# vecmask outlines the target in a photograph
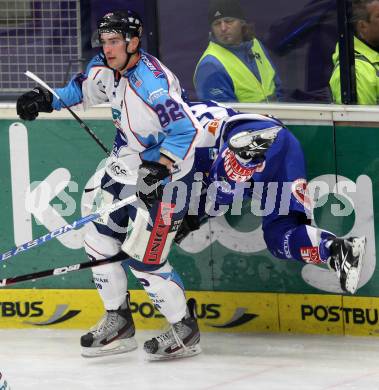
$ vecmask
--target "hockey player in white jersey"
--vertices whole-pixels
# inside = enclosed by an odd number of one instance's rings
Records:
[[[192,182],[193,174],[194,151],[201,135],[200,124],[181,97],[181,87],[175,75],[154,57],[140,48],[142,25],[140,17],[132,11],[117,11],[105,15],[98,23],[98,37],[102,50],[89,64],[85,73],[75,76],[67,86],[55,90],[65,103],[71,106],[82,103],[85,107],[110,101],[116,133],[112,152],[106,163],[105,174],[101,183],[103,203],[109,204],[137,192],[140,202],[111,213],[109,217],[91,223],[85,237],[85,249],[89,257],[94,260],[117,257],[126,261],[102,266],[93,270],[93,278],[106,310],[104,318],[89,332],[81,338],[82,356],[96,356],[126,352],[136,348],[135,329],[130,309],[127,288],[127,269],[131,270],[141,282],[155,306],[166,318],[171,325],[170,329],[161,335],[146,342],[144,348],[149,359],[165,359],[195,355],[201,352],[199,343],[200,337],[193,302],[187,305],[182,280],[166,259],[178,228],[188,208],[188,194],[175,190],[175,183],[179,180],[187,184]],[[17,111],[21,119],[32,120],[38,116],[38,112],[49,112],[61,109],[61,102],[47,90],[38,87],[18,98]],[[170,202],[162,202],[163,188],[173,188]],[[183,205],[176,210],[176,203]]]

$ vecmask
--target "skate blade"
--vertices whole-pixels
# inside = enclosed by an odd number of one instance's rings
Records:
[[[153,354],[145,353],[145,360],[150,361],[158,361],[171,360],[185,358],[193,356],[200,354],[202,350],[199,344],[194,345],[186,348],[186,350],[180,351],[176,353],[169,355]]]
[[[364,259],[366,243],[366,237],[362,236],[354,239],[353,242],[353,256],[359,256],[358,263],[357,267],[351,269],[348,273],[346,279],[346,284],[345,282],[346,289],[349,293],[353,294],[356,292],[360,278],[360,276]]]
[[[120,354],[130,352],[137,349],[137,340],[133,337],[128,338],[116,340],[109,344],[102,347],[82,347],[81,356],[88,358],[106,356]]]

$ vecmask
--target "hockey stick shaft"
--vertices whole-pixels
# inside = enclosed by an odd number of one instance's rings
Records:
[[[104,214],[109,214],[129,204],[133,203],[137,199],[136,195],[132,195],[116,203],[107,206],[102,209],[98,210],[96,213],[90,214],[75,221],[71,224],[66,225],[61,227],[38,238],[30,241],[12,249],[0,255],[0,262],[8,259],[20,253],[40,245],[65,233],[83,226],[89,222],[93,221],[97,219]]]
[[[82,128],[89,134],[102,149],[108,156],[110,155],[110,151],[91,129],[85,123],[76,113],[71,110],[68,106],[55,91],[51,88],[43,81],[37,76],[33,73],[29,71],[26,71],[25,74],[28,77],[32,79],[52,93],[62,104],[71,114],[77,121]]]
[[[110,258],[96,261],[92,261],[65,266],[37,272],[4,279],[0,280],[0,288],[22,282],[39,279],[50,276],[63,275],[68,273],[99,266],[111,263],[122,261],[127,259],[127,255],[124,253],[122,253],[117,255]]]

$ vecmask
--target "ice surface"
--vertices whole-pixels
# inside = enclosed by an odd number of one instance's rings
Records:
[[[39,330],[0,330],[0,370],[9,382],[12,390],[91,390],[95,389],[166,390],[228,390],[243,390],[248,389],[261,390],[293,390],[350,389],[379,390],[379,338],[273,334],[275,335],[208,333],[202,333],[202,354],[194,357],[174,361],[152,362],[145,361],[142,349],[143,342],[158,332],[137,332],[137,339],[139,346],[138,350],[125,354],[107,357],[86,359],[80,356],[79,339],[83,331]]]

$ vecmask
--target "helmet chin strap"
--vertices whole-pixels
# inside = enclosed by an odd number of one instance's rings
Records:
[[[127,45],[125,50],[126,52],[127,57],[123,67],[123,69],[126,69],[130,61],[132,56],[138,52],[139,45],[136,50],[132,52],[128,52],[128,47],[130,43],[130,39],[129,41],[126,40]]]

